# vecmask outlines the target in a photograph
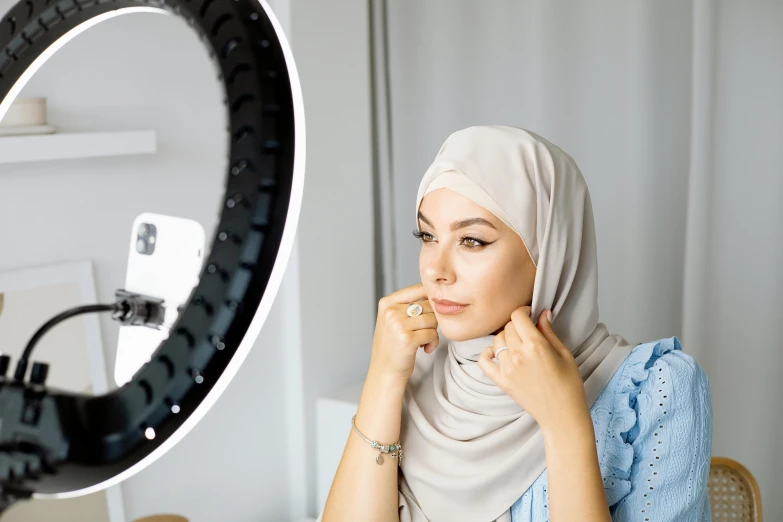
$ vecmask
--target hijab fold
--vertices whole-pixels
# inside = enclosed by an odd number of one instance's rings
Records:
[[[417,195],[416,218],[423,197],[434,189],[449,188],[487,209],[520,235],[536,267],[531,316],[536,319],[546,309],[552,310],[554,333],[571,349],[583,380],[590,407],[632,349],[632,344],[616,334],[610,334],[599,318],[597,298],[598,282],[596,239],[591,202],[587,186],[574,160],[558,147],[532,132],[508,126],[474,126],[450,134],[421,180]],[[399,513],[401,522],[511,522],[510,508],[546,468],[543,437],[537,422],[485,375],[476,363],[483,348],[493,344],[494,334],[464,341],[449,341],[439,330],[440,344],[431,355],[418,350],[415,367],[404,394],[400,440],[405,452],[399,475]]]

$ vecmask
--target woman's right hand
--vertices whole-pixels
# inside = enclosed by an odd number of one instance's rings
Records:
[[[370,362],[370,371],[377,375],[384,375],[406,384],[413,372],[417,352],[421,346],[428,355],[438,347],[439,337],[436,329],[438,325],[437,320],[422,284],[419,283],[402,289],[380,299]],[[422,308],[421,315],[411,317],[407,315],[407,308],[416,301]]]

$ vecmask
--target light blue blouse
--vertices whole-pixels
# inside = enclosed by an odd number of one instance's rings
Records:
[[[590,410],[594,425],[600,468],[613,522],[711,522],[708,494],[708,478],[711,455],[712,425],[712,404],[708,378],[703,370],[692,357],[684,353],[677,337],[672,337],[639,345],[635,347],[602,391]],[[532,485],[511,507],[512,522],[549,522],[546,468]]]

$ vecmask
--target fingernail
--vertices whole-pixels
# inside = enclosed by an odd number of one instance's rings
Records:
[[[546,313],[547,320],[551,323],[552,319],[552,314],[551,310],[547,310]]]

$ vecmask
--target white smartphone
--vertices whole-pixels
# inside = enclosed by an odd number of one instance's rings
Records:
[[[205,234],[203,226],[195,220],[152,213],[142,213],[134,220],[131,232],[129,252],[124,290],[164,300],[164,323],[156,329],[144,326],[124,325],[120,327],[115,364],[114,378],[118,387],[131,380],[133,376],[151,357],[162,341],[166,339],[179,314],[179,307],[183,306],[198,283],[204,258]]]

